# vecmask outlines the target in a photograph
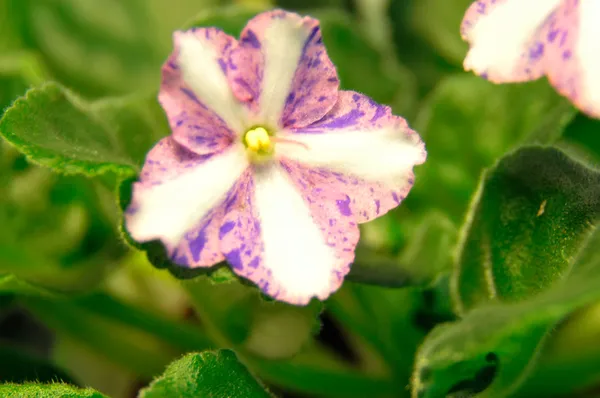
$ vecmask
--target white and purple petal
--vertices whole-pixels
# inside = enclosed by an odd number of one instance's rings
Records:
[[[278,300],[300,305],[307,304],[313,296],[323,300],[340,286],[354,258],[354,251],[359,234],[356,222],[335,206],[336,198],[324,198],[329,192],[302,189],[301,177],[293,163],[288,162],[281,165],[274,164],[257,169],[254,176],[254,183],[249,185],[247,205],[227,214],[223,222],[220,235],[222,251],[237,274],[254,282],[267,294]],[[347,197],[335,196],[340,201]]]
[[[410,129],[405,120],[392,114],[389,107],[377,104],[372,100],[364,95],[348,91],[340,91],[338,102],[328,115],[318,122],[307,128],[287,131],[285,138],[293,142],[278,143],[277,152],[281,157],[292,159],[307,167],[304,172],[304,179],[315,187],[336,193],[345,193],[349,198],[349,209],[356,221],[362,223],[380,216],[398,205],[408,193],[414,182],[413,167],[424,162],[426,158],[426,152],[423,143],[418,135]]]
[[[167,115],[175,140],[196,153],[207,154],[221,150],[232,142],[244,127],[245,111],[233,94],[228,82],[224,66],[229,62],[230,54],[237,46],[237,41],[216,28],[199,28],[174,34],[175,49],[163,67],[163,74],[159,100]]]
[[[219,237],[220,229],[227,214],[235,209],[243,203],[246,199],[243,193],[247,192],[247,184],[252,181],[252,174],[249,167],[225,196],[223,201],[208,212],[198,224],[198,225],[187,232],[176,247],[170,252],[170,256],[173,262],[179,265],[191,268],[202,267],[209,267],[226,259],[221,251],[221,246]]]
[[[125,215],[125,225],[132,238],[140,242],[160,239],[171,254],[180,243],[183,237],[203,222],[219,206],[223,203],[239,178],[248,168],[247,158],[242,145],[233,145],[222,152],[211,155],[200,155],[193,153],[180,145],[170,136],[161,140],[148,154],[140,176],[140,181],[133,184],[132,201]]]
[[[247,103],[255,113],[256,120],[273,128],[306,126],[320,119],[332,108],[336,101],[339,82],[335,68],[328,56],[324,46],[318,21],[309,17],[302,17],[297,14],[278,10],[259,14],[248,23],[241,35],[239,48],[232,52],[228,74],[231,84],[238,99]]]
[[[553,16],[548,34],[548,46],[546,58],[546,72],[551,83],[561,94],[566,96],[581,109],[592,116],[600,117],[600,22],[600,2],[593,0],[564,0],[561,6]]]
[[[463,38],[470,43],[470,49],[464,61],[464,70],[472,70],[476,73],[495,83],[528,81],[541,77],[544,73],[544,57],[546,41],[545,27],[554,12],[560,4],[561,0],[480,0],[474,2],[468,9],[462,22],[461,31]]]

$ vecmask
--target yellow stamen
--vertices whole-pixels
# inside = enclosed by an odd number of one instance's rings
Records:
[[[271,148],[271,140],[267,130],[262,127],[257,127],[248,131],[245,135],[244,139],[246,144],[249,149],[255,152],[268,152]]]

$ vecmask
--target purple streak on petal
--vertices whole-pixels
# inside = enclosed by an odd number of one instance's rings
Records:
[[[337,200],[336,203],[339,210],[342,215],[346,216],[350,216],[353,214],[352,213],[350,209],[350,198],[347,194],[345,200]]]
[[[232,143],[234,135],[222,119],[197,97],[184,80],[177,60],[181,38],[185,37],[194,36],[203,40],[209,39],[215,50],[219,55],[219,63],[224,72],[231,51],[237,47],[237,41],[216,28],[199,28],[185,32],[177,32],[175,36],[175,49],[163,66],[161,87],[159,93],[159,100],[167,116],[175,140],[182,145],[199,154],[209,154],[223,149]],[[205,126],[202,131],[191,126]]]

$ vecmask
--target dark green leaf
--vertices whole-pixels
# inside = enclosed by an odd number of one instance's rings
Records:
[[[189,354],[169,365],[163,375],[153,381],[150,386],[141,391],[140,398],[203,397],[246,397],[250,398],[257,397],[266,397],[270,396],[238,360],[234,352],[227,350],[221,350],[217,352],[206,352],[199,354]]]
[[[501,397],[510,396],[532,372],[553,327],[572,312],[600,299],[600,254],[597,249],[600,239],[600,230],[596,229],[574,260],[571,272],[564,281],[558,281],[541,294],[517,303],[489,303],[475,309],[467,314],[461,321],[436,328],[428,337],[422,346],[416,361],[413,390],[415,396],[428,398],[442,396],[455,386],[475,386],[479,374],[480,390],[486,389],[479,397]],[[482,376],[487,368],[487,378]],[[470,380],[474,383],[464,383]]]
[[[382,359],[392,375],[393,382],[396,386],[397,391],[395,396],[405,396],[409,394],[404,388],[409,382],[413,358],[417,348],[425,334],[417,324],[417,317],[424,304],[420,289],[415,288],[397,289],[385,289],[377,287],[351,283],[345,283],[341,289],[328,301],[328,311],[349,331],[362,341]],[[398,340],[398,335],[402,335],[401,341]]]
[[[39,384],[35,383],[23,384],[24,385],[8,383],[9,384],[0,384],[0,396],[7,398],[54,398],[58,397],[79,398],[109,398],[102,394],[89,388],[85,389],[82,389],[64,384],[57,383],[51,384]]]
[[[454,302],[458,312],[463,312],[488,300],[519,300],[544,289],[569,271],[573,260],[600,219],[600,173],[584,166],[557,149],[532,147],[522,149],[503,159],[483,176],[479,191],[468,216],[453,277]]]
[[[473,308],[458,322],[437,327],[427,338],[417,357],[413,382],[413,395],[424,398],[443,396],[451,392],[465,394],[481,393],[477,397],[510,397],[535,369],[546,343],[553,335],[549,333],[556,324],[573,312],[600,299],[600,255],[597,248],[600,243],[600,230],[597,226],[599,206],[598,191],[600,174],[571,159],[557,149],[532,147],[522,149],[507,157],[486,174],[466,231],[454,287],[460,308]],[[489,286],[494,286],[496,300],[491,300]]]
[[[137,103],[135,99],[120,99],[109,102],[105,100],[91,104],[85,102],[67,90],[54,83],[48,83],[39,88],[31,89],[26,96],[17,100],[0,121],[0,133],[12,144],[34,161],[62,173],[70,174],[75,173],[94,175],[110,172],[122,176],[130,176],[136,173],[144,154],[159,137],[164,134],[161,118],[148,107],[153,103]]]
[[[591,157],[592,162],[596,162],[600,161],[600,120],[589,117],[582,113],[579,113],[566,128],[563,135],[561,143],[583,154],[585,156]]]
[[[46,383],[59,381],[74,384],[74,380],[61,369],[46,361],[11,347],[0,345],[0,382],[5,383],[16,383],[33,382]]]

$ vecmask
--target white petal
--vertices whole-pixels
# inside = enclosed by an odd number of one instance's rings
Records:
[[[277,152],[281,155],[314,167],[320,167],[372,181],[382,182],[393,186],[398,184],[399,179],[405,178],[415,165],[423,163],[426,155],[422,143],[413,141],[392,126],[372,131],[348,131],[341,129],[329,133],[313,134],[289,134],[284,137],[302,144],[288,143],[281,143],[277,145]]]
[[[579,7],[579,27],[578,38],[576,53],[578,55],[581,68],[581,80],[585,98],[584,103],[588,104],[594,114],[600,115],[600,1],[596,0],[581,0]]]
[[[278,165],[258,170],[255,176],[255,205],[260,218],[260,227],[264,248],[263,267],[271,272],[270,282],[283,290],[288,302],[291,297],[296,297],[298,303],[307,302],[314,296],[324,299],[331,293],[334,281],[333,270],[338,261],[333,249],[327,245],[320,229],[314,221],[309,208],[285,172]]]
[[[181,69],[184,82],[188,85],[201,102],[205,104],[225,121],[225,122],[234,132],[242,133],[245,112],[234,96],[227,79],[218,62],[221,54],[217,51],[216,44],[201,34],[195,34],[191,31],[176,33],[176,39],[179,47],[178,64]]]
[[[206,214],[222,201],[236,181],[248,166],[246,155],[242,145],[234,145],[223,152],[215,155],[199,165],[189,169],[176,178],[154,185],[141,184],[133,188],[141,190],[136,193],[135,212],[127,217],[127,228],[132,237],[138,241],[146,241],[154,239],[160,239],[168,246],[173,247],[178,244],[185,233],[198,224]]]
[[[546,19],[559,5],[562,0],[505,0],[492,4],[488,4],[484,15],[479,15],[475,5],[468,11],[465,20],[473,18],[473,25],[466,29],[466,38],[471,44],[471,48],[464,62],[464,69],[472,70],[479,74],[487,73],[491,80],[499,82],[506,81],[525,80],[523,72],[517,70],[522,59],[522,55],[527,52],[536,33]]]
[[[262,120],[271,126],[278,126],[285,104],[288,95],[289,95],[295,73],[303,51],[304,45],[311,32],[302,25],[302,19],[289,17],[280,19],[271,19],[262,42],[262,46],[265,59],[265,63],[260,102]]]

